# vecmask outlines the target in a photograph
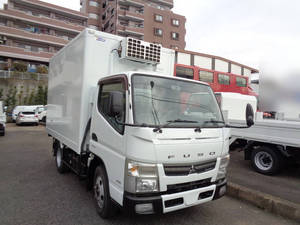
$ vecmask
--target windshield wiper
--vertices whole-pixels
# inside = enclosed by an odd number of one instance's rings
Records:
[[[167,123],[160,125],[153,129],[153,132],[157,132],[162,133],[161,127],[162,128],[168,126],[169,124],[176,123],[198,123],[198,121],[183,120],[181,119],[174,119],[176,120],[171,120],[167,121]]]
[[[212,123],[216,123],[214,124],[219,123],[224,123],[222,124],[226,125],[224,121],[220,121],[211,119],[212,120],[204,121],[203,124]]]

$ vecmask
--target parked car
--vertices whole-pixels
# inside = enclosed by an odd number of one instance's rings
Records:
[[[42,106],[44,107],[37,107],[35,111],[36,114],[38,114],[38,117],[39,121],[44,122],[46,122],[46,117],[47,113],[46,109],[47,111],[47,106]]]
[[[4,136],[5,134],[5,128],[6,118],[6,114],[3,107],[3,103],[4,102],[0,101],[0,136]]]
[[[33,124],[37,126],[39,121],[38,120],[38,114],[37,114],[33,111],[22,111],[21,113],[20,111],[16,119],[16,123],[17,125],[26,124]]]
[[[12,118],[13,122],[16,122],[17,117],[19,113],[19,112],[24,111],[36,111],[34,110],[38,107],[43,107],[43,105],[31,105],[25,106],[19,105],[21,106],[15,106],[15,107],[12,112]]]

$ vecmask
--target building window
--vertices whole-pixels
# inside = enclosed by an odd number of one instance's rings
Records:
[[[199,80],[205,82],[213,83],[213,73],[211,72],[203,71],[199,71]]]
[[[222,74],[218,74],[218,80],[219,84],[230,85],[230,77],[227,75]]]
[[[90,13],[88,14],[89,18],[94,19],[98,19],[98,15],[93,13]]]
[[[171,36],[173,40],[179,40],[179,33],[173,32],[171,32]]]
[[[163,33],[162,29],[158,28],[154,28],[154,34],[157,36],[162,36],[163,34]]]
[[[163,16],[156,14],[155,13],[155,18],[154,16],[155,21],[159,22],[163,22]]]
[[[99,3],[94,1],[89,1],[89,6],[91,6],[98,7],[99,5]]]
[[[172,25],[175,26],[179,26],[179,20],[177,19],[172,19]]]
[[[247,82],[246,78],[238,77],[236,77],[236,85],[240,87],[246,87],[247,86]]]

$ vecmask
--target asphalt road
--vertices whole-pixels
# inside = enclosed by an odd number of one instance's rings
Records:
[[[246,162],[244,159],[244,152],[236,150],[230,152],[231,157],[228,172],[229,170],[229,181],[233,182],[240,185],[265,193],[269,194],[276,197],[293,202],[300,205],[300,166],[295,164],[288,166],[281,171],[281,173],[273,176],[268,176],[260,174],[254,171],[251,166],[251,162],[247,160]]]
[[[196,224],[219,225],[258,225],[262,224],[283,225],[291,225],[296,223],[263,211],[257,208],[229,197],[225,197],[219,200],[202,205],[179,211],[163,215],[139,216],[131,216],[120,211],[112,220],[102,220],[97,214],[94,208],[93,197],[91,192],[87,192],[83,181],[79,181],[77,177],[71,173],[60,175],[56,170],[54,160],[51,154],[51,140],[46,134],[43,126],[35,127],[19,127],[8,125],[6,137],[0,137],[0,225],[33,225],[56,224],[70,225],[111,224],[170,224],[191,225]]]

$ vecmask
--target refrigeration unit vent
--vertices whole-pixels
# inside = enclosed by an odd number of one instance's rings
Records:
[[[162,48],[160,44],[154,44],[146,42],[136,39],[128,37],[125,41],[122,42],[123,47],[122,48],[122,58],[125,58],[131,60],[136,61],[153,64],[157,64],[160,63],[161,57],[161,48]]]

